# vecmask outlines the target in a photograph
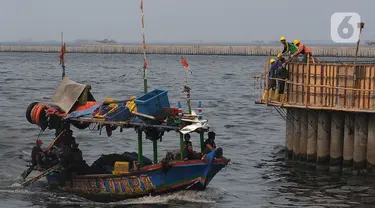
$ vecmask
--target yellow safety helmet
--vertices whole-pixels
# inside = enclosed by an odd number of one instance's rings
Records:
[[[277,53],[277,58],[280,59],[281,59],[282,55],[280,52],[278,55]]]
[[[283,35],[280,39],[280,41],[285,41],[286,39]]]
[[[274,63],[276,61],[274,59],[270,59],[270,63]]]
[[[294,42],[294,45],[296,45],[300,43],[300,40],[296,40],[298,39],[294,40],[293,44]]]

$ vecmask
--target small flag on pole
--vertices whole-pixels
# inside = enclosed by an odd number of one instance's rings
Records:
[[[187,69],[192,75],[192,71],[189,69],[189,65],[186,59],[182,56],[181,57],[182,61],[181,62],[183,65],[185,69]]]
[[[186,60],[182,55],[181,57],[182,61],[180,62],[185,66],[183,67],[188,68],[189,66],[188,62]]]
[[[61,48],[60,55],[60,65],[63,64],[64,64],[64,56],[66,52],[66,44],[64,43]]]

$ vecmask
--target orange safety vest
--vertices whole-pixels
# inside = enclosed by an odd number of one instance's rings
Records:
[[[301,43],[300,43],[298,47],[298,50],[296,54],[299,55],[297,54],[301,54],[310,53],[308,54],[312,55],[312,52],[310,48],[305,45]]]

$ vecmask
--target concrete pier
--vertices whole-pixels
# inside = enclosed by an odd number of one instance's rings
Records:
[[[340,112],[333,112],[332,115],[331,124],[331,128],[330,149],[330,169],[334,171],[341,170],[342,161],[343,155],[343,150],[344,130],[344,118],[342,113]]]
[[[370,150],[374,150],[375,148],[375,115],[371,114],[373,115],[369,115],[368,120],[368,126],[367,149]],[[370,172],[374,172],[375,170],[375,151],[367,151],[367,158],[366,156],[367,162],[367,168],[369,171]]]
[[[301,120],[300,111],[302,110],[298,109],[294,109],[293,112],[294,110],[293,116],[294,114],[293,134],[293,160],[297,161],[299,160],[300,152],[300,145],[301,129],[301,125],[300,118]]]
[[[255,56],[267,56],[270,52],[271,56],[275,56],[283,50],[283,47],[280,43],[280,46],[220,46],[198,45],[147,45],[146,50],[147,54],[172,54],[195,55],[232,55]],[[113,53],[136,54],[142,54],[143,52],[141,45],[97,45],[75,46],[70,46],[67,43],[67,53]],[[314,56],[346,57],[354,57],[356,48],[355,47],[341,46],[309,46],[312,50]],[[2,45],[0,48],[0,52],[32,52],[55,53],[59,53],[61,48],[60,46],[6,46]],[[358,55],[360,57],[375,57],[375,47],[367,46],[361,46]]]
[[[327,165],[329,161],[330,145],[329,146],[330,138],[330,134],[331,126],[330,115],[325,111],[319,111],[318,114],[318,124],[317,145],[317,165]]]
[[[300,115],[301,113],[300,120],[300,148],[299,160],[302,162],[306,162],[307,156],[307,151],[308,133],[308,114],[306,110],[301,110]]]
[[[286,146],[285,144],[286,150],[286,155],[289,159],[293,158],[293,147],[294,129],[294,117],[293,110],[291,109],[287,109],[286,129]]]
[[[365,168],[366,167],[367,143],[368,123],[367,119],[367,115],[362,113],[357,113],[359,114],[355,114],[354,141],[353,163],[354,169],[357,170],[361,170]]]
[[[311,111],[308,111],[308,130],[307,149],[307,161],[311,163],[315,163],[317,158],[317,139],[318,119],[318,115],[317,111],[313,110],[309,110]]]
[[[353,165],[353,161],[354,141],[354,116],[350,114],[346,114],[345,116],[344,127],[344,133],[343,160],[343,168],[347,169],[351,169]]]
[[[375,164],[375,81],[374,76],[375,62],[357,63],[350,62],[340,63],[321,62],[315,64],[296,62],[290,62],[288,65],[289,79],[286,86],[287,100],[283,101],[255,102],[278,108],[286,108],[288,120],[286,127],[286,141],[288,156],[293,155],[292,159],[296,162],[305,163],[307,159],[309,165],[314,164],[316,169],[327,170],[334,172],[343,171],[351,173],[357,173],[374,172]]]

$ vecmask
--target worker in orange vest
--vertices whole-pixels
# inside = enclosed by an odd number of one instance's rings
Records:
[[[313,58],[312,57],[312,52],[310,48],[305,45],[301,43],[300,44],[300,40],[294,40],[294,45],[298,47],[298,51],[290,56],[292,57],[296,57],[300,54],[304,55],[303,59],[301,60],[306,63],[308,63],[306,62],[311,60],[310,59],[315,63]],[[308,61],[308,56],[309,56],[309,60]]]

